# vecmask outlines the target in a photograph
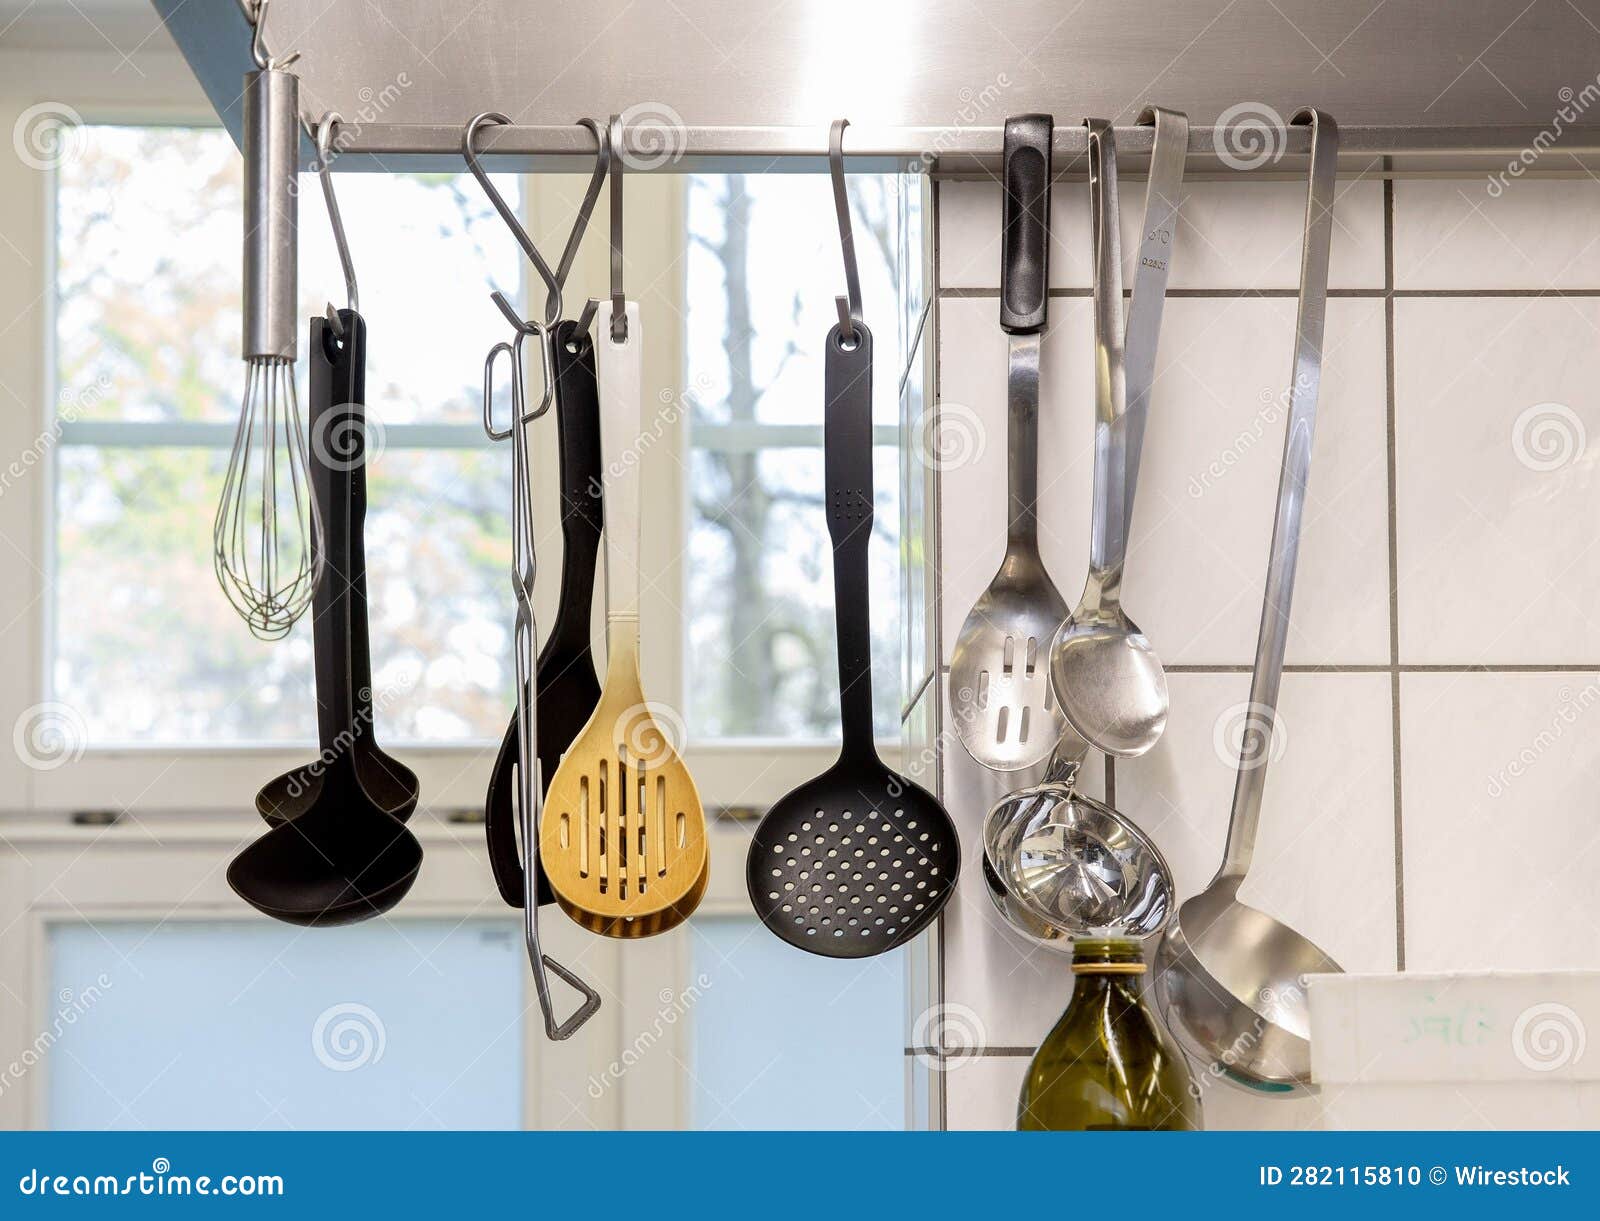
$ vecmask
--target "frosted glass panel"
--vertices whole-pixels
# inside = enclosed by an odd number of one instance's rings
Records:
[[[263,922],[63,924],[51,930],[51,999],[80,1012],[63,1030],[49,1058],[48,1113],[50,1127],[74,1129],[503,1129],[521,1126],[522,956],[516,926],[505,921],[375,921],[345,928],[310,931]]]
[[[711,981],[696,999],[693,1011],[693,1087],[690,1124],[696,1129],[861,1130],[903,1129],[905,1121],[903,1023],[905,981],[903,951],[857,961],[828,960],[799,951],[773,937],[753,918],[700,918],[694,925],[694,977]]]

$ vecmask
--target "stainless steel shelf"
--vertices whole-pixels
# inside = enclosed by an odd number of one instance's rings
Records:
[[[1190,175],[1238,172],[1217,155],[1219,133],[1254,117],[1286,119],[1302,105],[1318,105],[1342,124],[1342,173],[1417,175],[1506,171],[1514,159],[1537,175],[1600,171],[1600,0],[1453,0],[1165,0],[998,0],[982,6],[961,0],[839,5],[836,0],[701,0],[673,6],[597,0],[576,7],[553,0],[485,0],[467,8],[424,0],[271,0],[264,37],[273,53],[297,52],[304,119],[339,110],[350,144],[338,170],[445,170],[459,167],[460,130],[475,113],[499,109],[515,119],[485,142],[504,170],[577,169],[591,142],[575,119],[633,112],[629,151],[640,169],[820,172],[830,120],[851,118],[845,146],[853,169],[926,168],[945,176],[994,172],[1005,115],[1033,111],[1055,114],[1057,164],[1070,175],[1085,152],[1078,119],[1091,113],[1119,124],[1119,155],[1133,167],[1148,154],[1149,136],[1131,124],[1151,102],[1184,110],[1192,120]],[[250,66],[250,28],[237,3],[152,0],[226,124],[238,135],[240,80]],[[1300,173],[1306,136],[1291,129],[1276,156],[1240,150],[1254,173]]]

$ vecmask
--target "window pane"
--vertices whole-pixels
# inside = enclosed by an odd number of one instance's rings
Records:
[[[400,920],[321,930],[315,934],[268,922],[52,925],[50,940],[50,1063],[47,1122],[55,1129],[503,1129],[521,1126],[522,1028],[506,1016],[521,1012],[523,960],[519,931],[512,922]]]
[[[695,735],[835,738],[839,731],[831,552],[822,505],[823,342],[837,317],[833,298],[844,284],[830,186],[826,176],[725,176],[696,176],[689,185],[687,368],[690,397],[691,489],[688,583],[688,716]],[[895,176],[852,175],[849,185],[867,321],[874,333],[874,420],[891,428],[899,421],[898,384],[907,343],[897,268],[903,256],[901,183]],[[896,733],[900,711],[899,466],[886,443],[876,454],[872,581],[875,714],[880,734]],[[809,436],[781,432],[795,426],[812,430]]]
[[[242,161],[229,136],[219,129],[90,126],[80,155],[62,166],[58,183],[58,377],[65,413],[79,419],[235,421],[242,393],[241,312]],[[468,174],[339,174],[336,187],[350,238],[369,335],[367,387],[370,411],[384,422],[478,422],[483,354],[505,325],[487,297],[494,286],[517,298],[521,263],[513,238]],[[316,177],[303,174],[299,201],[301,342],[306,318],[345,301],[344,282]],[[517,178],[497,175],[495,181],[514,207],[519,196]]]
[[[284,640],[266,645],[250,635],[218,590],[211,566],[211,516],[193,509],[216,502],[228,456],[221,449],[72,447],[63,448],[59,462],[54,693],[83,716],[89,742],[313,740],[316,734],[309,617]],[[510,705],[508,537],[509,459],[502,449],[385,452],[371,463],[367,539],[375,691],[380,695],[377,731],[384,741],[498,736]]]
[[[54,695],[80,711],[95,742],[308,740],[314,736],[309,621],[272,646],[255,641],[216,587],[211,558],[211,523],[228,451],[172,447],[106,448],[72,443],[58,450]],[[241,160],[222,130],[93,126],[58,180],[58,411],[64,421],[217,423],[219,447],[229,444],[243,385],[240,334]],[[368,546],[375,682],[385,694],[379,729],[391,739],[498,738],[510,703],[509,451],[482,441],[481,447],[434,452],[390,445],[372,462]],[[516,295],[521,257],[506,228],[468,175],[346,174],[337,180],[369,325],[368,411],[380,425],[454,422],[478,435],[483,352],[506,328],[487,296],[492,284]],[[301,318],[344,300],[343,280],[316,179],[301,177]],[[518,197],[517,179],[495,179],[509,200]]]
[[[822,509],[823,456],[820,447],[798,447],[729,454],[696,447],[692,455],[693,506],[688,571],[690,619],[687,627],[692,664],[685,670],[694,733],[714,737],[836,738],[839,734],[839,694],[830,542]],[[875,721],[880,734],[893,735],[899,726],[901,679],[897,486],[899,475],[897,451],[879,446],[874,455],[875,515],[869,548]]]
[[[697,1129],[808,1130],[900,1129],[905,1125],[905,1079],[901,1027],[905,988],[903,950],[847,963],[808,955],[774,939],[755,918],[699,918],[694,925],[694,979],[710,981],[695,995],[693,1010],[694,1051],[691,1126]]]
[[[87,419],[231,421],[236,418],[241,389],[240,336],[242,161],[230,138],[220,130],[95,126],[86,130],[82,155],[63,164],[57,184],[57,373],[65,417]]]

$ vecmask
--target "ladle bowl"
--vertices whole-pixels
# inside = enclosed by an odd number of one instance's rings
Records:
[[[419,873],[423,852],[419,841],[405,825],[357,793],[350,794],[342,783],[323,783],[312,805],[294,820],[282,823],[239,854],[226,872],[230,887],[252,907],[280,921],[303,926],[332,926],[364,920],[391,910],[407,894]]]
[[[373,744],[363,749],[357,747],[356,764],[362,788],[380,809],[402,822],[408,820],[417,807],[420,791],[419,781],[414,771]],[[257,793],[255,803],[258,813],[270,827],[299,818],[313,804],[322,786],[322,778],[308,766],[284,773],[267,782]]]
[[[1161,941],[1156,956],[1155,991],[1165,1020],[1186,1051],[1216,1074],[1247,1088],[1276,1092],[1311,1089],[1310,1034],[1305,976],[1342,971],[1328,953],[1292,928],[1237,899],[1238,879],[1224,877],[1180,906],[1177,917]]]

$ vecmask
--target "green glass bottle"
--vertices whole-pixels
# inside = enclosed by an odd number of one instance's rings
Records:
[[[1075,942],[1072,965],[1075,987],[1067,1008],[1031,1061],[1018,1103],[1018,1130],[1046,1131],[1087,1130],[1198,1130],[1201,1126],[1200,1107],[1183,1054],[1145,1001],[1143,979],[1146,968],[1139,941],[1128,939],[1085,939]]]

